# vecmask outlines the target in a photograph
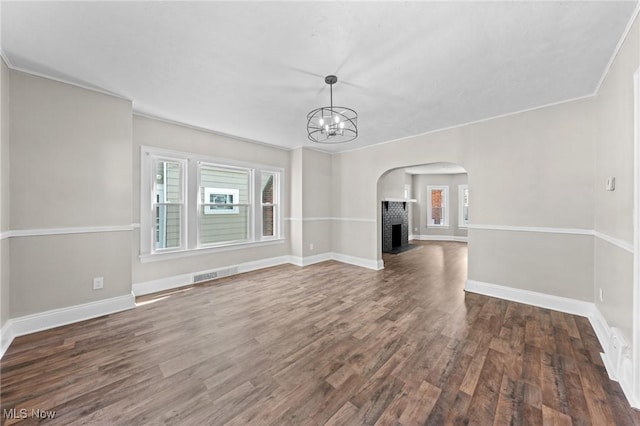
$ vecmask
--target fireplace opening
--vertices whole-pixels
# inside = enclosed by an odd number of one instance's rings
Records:
[[[402,246],[402,225],[400,224],[394,224],[396,225],[392,225],[392,248],[394,248]]]

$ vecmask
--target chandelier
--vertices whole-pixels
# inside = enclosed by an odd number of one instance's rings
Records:
[[[307,114],[307,125],[308,137],[311,141],[325,144],[344,143],[355,139],[358,135],[357,122],[357,114],[355,110],[349,108],[334,106],[333,103],[332,86],[338,81],[336,75],[329,75],[325,77],[325,83],[330,86],[330,106],[320,107]]]

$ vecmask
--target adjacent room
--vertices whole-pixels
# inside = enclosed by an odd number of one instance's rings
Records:
[[[417,424],[640,424],[640,26],[638,1],[358,2],[166,2],[0,1],[0,424],[47,422],[54,424],[298,424],[302,425]]]

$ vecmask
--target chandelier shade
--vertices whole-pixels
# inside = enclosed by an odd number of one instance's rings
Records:
[[[350,108],[337,106],[333,105],[332,87],[337,81],[337,76],[331,75],[325,77],[325,83],[330,85],[330,106],[326,106],[318,108],[307,114],[307,126],[308,138],[313,142],[325,144],[331,144],[348,142],[355,139],[358,135],[357,122],[357,115],[356,111]]]

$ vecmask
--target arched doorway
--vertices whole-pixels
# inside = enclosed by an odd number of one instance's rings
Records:
[[[420,241],[448,242],[468,243],[469,205],[469,183],[467,170],[461,165],[448,162],[435,162],[431,163],[391,169],[382,174],[378,180],[377,194],[378,206],[378,225],[379,257],[385,254],[399,254],[420,246]]]

